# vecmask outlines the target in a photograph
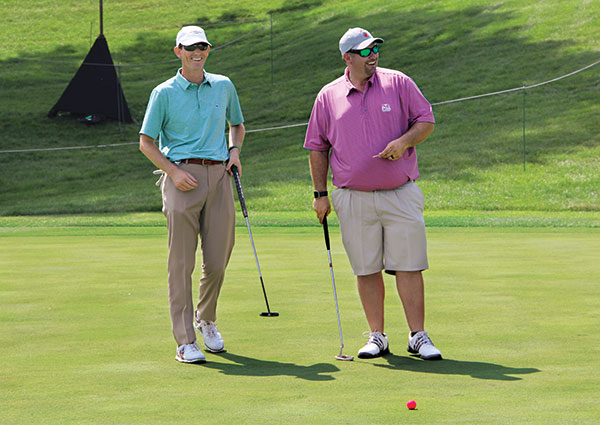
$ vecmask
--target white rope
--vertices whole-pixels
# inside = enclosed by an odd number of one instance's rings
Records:
[[[250,133],[268,131],[281,129],[285,129],[294,127],[307,126],[308,122],[306,123],[302,123],[273,127],[258,129],[251,130],[247,130],[246,133]]]
[[[536,84],[509,89],[485,94],[461,98],[457,99],[434,103],[432,103],[432,106],[454,103],[469,100],[481,98],[496,95],[519,91],[525,90],[537,87],[555,82],[571,76],[583,71],[596,65],[600,63],[600,60],[587,66],[572,72],[556,78]]]
[[[18,150],[4,150],[0,151],[0,153],[20,153],[33,152],[52,151],[71,150],[80,149],[103,148],[120,146],[136,144],[140,142],[126,142],[128,143],[104,144],[99,145],[79,146],[64,147],[50,148],[38,148]]]
[[[174,59],[159,62],[141,63],[125,63],[113,64],[99,63],[83,62],[82,65],[93,66],[123,67],[132,67],[165,64],[181,61],[178,57]],[[242,35],[238,38],[225,43],[216,47],[211,47],[211,51],[215,51],[233,44],[254,33],[264,29],[264,25]],[[74,65],[80,62],[73,61],[51,60],[34,59],[22,57],[9,58],[15,60],[45,63],[53,63],[70,64]]]
[[[448,104],[496,95],[530,89],[538,87],[558,81],[576,74],[599,64],[600,60],[589,65],[572,72],[556,78],[536,84],[478,95],[434,103],[432,103],[432,106]],[[127,143],[110,144],[70,147],[48,148],[40,148],[17,150],[0,150],[0,153],[20,153],[31,152],[54,151],[65,150],[82,149],[103,148],[130,145],[138,144],[138,142],[129,142]],[[301,123],[279,126],[257,129],[251,130],[247,130],[246,133],[252,133],[276,130],[291,128],[296,127],[306,126],[309,124],[307,123]]]
[[[103,148],[121,146],[132,145],[140,143],[138,142],[126,142],[128,143],[104,144],[100,145],[78,146],[65,147],[49,148],[36,148],[32,149],[12,150],[0,150],[0,153],[20,153],[33,152],[52,151],[69,150],[82,149]],[[268,131],[281,129],[285,129],[294,127],[307,126],[309,123],[298,123],[300,124],[295,124],[273,127],[250,130],[247,130],[246,133],[250,133]]]

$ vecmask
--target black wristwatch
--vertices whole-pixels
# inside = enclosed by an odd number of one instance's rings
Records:
[[[314,191],[314,198],[317,199],[323,197],[327,197],[328,195],[328,191],[324,190],[326,191]]]

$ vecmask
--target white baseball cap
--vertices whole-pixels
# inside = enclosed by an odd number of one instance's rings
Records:
[[[208,41],[206,37],[205,31],[200,27],[196,26],[186,26],[181,28],[177,35],[176,40],[176,46],[182,45],[184,46],[188,46],[199,43],[205,43],[212,46]]]
[[[339,41],[339,48],[342,55],[350,50],[359,50],[365,48],[374,42],[381,43],[385,41],[382,39],[373,37],[366,29],[358,28],[349,28]]]

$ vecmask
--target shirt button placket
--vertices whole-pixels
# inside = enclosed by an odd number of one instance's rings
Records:
[[[368,116],[366,102],[366,93],[363,93],[361,99],[361,107],[362,111],[361,112],[363,133],[363,137],[365,141],[368,140]]]
[[[202,109],[201,94],[200,96],[201,89],[201,85],[198,85],[197,88],[197,98],[198,110],[201,111]]]

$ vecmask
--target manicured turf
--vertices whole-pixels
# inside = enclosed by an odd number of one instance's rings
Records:
[[[446,360],[428,364],[405,352],[407,330],[401,306],[388,276],[387,321],[392,355],[372,361],[336,362],[339,340],[325,246],[311,207],[312,189],[303,142],[305,126],[246,134],[243,182],[269,301],[279,318],[259,318],[265,306],[244,220],[238,213],[238,238],[221,298],[218,323],[229,350],[201,366],[177,364],[168,311],[166,280],[166,233],[152,166],[137,149],[138,130],[151,89],[173,75],[178,66],[171,52],[174,34],[184,22],[201,22],[215,46],[206,70],[228,75],[237,86],[249,131],[307,121],[317,90],[344,71],[336,45],[345,28],[360,25],[385,38],[379,65],[402,70],[415,80],[432,103],[547,81],[599,60],[598,1],[471,0],[380,2],[372,0],[310,0],[221,1],[175,7],[167,0],[104,3],[104,29],[135,124],[123,125],[110,121],[90,128],[69,117],[45,118],[75,73],[98,32],[98,2],[40,0],[31,8],[16,0],[4,0],[0,44],[0,127],[3,131],[2,150],[119,145],[111,147],[0,154],[3,176],[0,202],[0,424],[449,424],[598,424],[600,272],[597,266],[600,238],[598,66],[558,82],[521,92],[434,107],[437,131],[419,147],[420,185],[425,193],[431,270],[426,271],[428,328]],[[367,327],[339,235],[336,218],[330,219],[333,256],[347,354],[356,355]],[[404,406],[412,398],[419,404],[414,412]]]
[[[430,271],[426,271],[428,330],[446,358],[440,362],[424,362],[409,356],[405,349],[407,329],[400,304],[388,277],[387,329],[393,354],[377,360],[334,361],[340,346],[326,252],[320,227],[257,227],[253,231],[271,307],[282,315],[276,319],[258,317],[265,307],[247,231],[238,227],[237,240],[220,303],[218,323],[226,341],[227,354],[207,355],[209,362],[199,366],[178,364],[174,359],[175,345],[171,335],[166,292],[166,231],[161,227],[81,227],[5,227],[0,229],[0,350],[1,366],[0,419],[1,424],[156,424],[179,423],[226,424],[443,424],[593,424],[600,416],[597,393],[600,364],[597,348],[600,342],[597,330],[600,293],[597,254],[600,250],[599,229],[429,228]],[[367,329],[337,228],[331,230],[334,267],[347,354],[355,354],[364,341],[361,333]],[[404,404],[412,398],[419,403],[416,411],[408,411]]]

